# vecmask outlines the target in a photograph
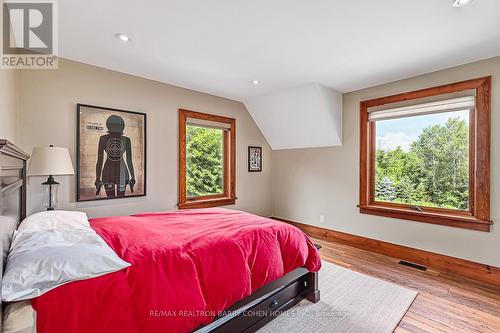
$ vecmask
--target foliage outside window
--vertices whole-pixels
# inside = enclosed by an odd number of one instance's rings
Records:
[[[223,194],[223,130],[188,125],[186,129],[186,189],[188,197],[193,197],[219,194]]]
[[[236,137],[235,120],[231,118],[185,110],[179,110],[179,208],[201,208],[235,204],[235,143]]]
[[[361,213],[484,231],[490,231],[490,141],[491,77],[480,78],[401,94],[364,101],[360,103],[360,199],[359,208]]]
[[[375,186],[375,200],[427,207],[434,207],[467,211],[469,207],[469,111],[458,111],[446,113],[380,121],[376,123],[377,139]]]

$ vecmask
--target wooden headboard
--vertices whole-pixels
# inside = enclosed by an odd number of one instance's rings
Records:
[[[0,138],[0,243],[2,247],[1,259],[0,282],[5,268],[6,258],[12,237],[13,232],[21,221],[26,217],[26,164],[30,156],[10,142]]]

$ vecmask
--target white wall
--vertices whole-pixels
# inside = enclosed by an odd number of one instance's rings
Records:
[[[479,62],[345,94],[343,98],[343,146],[330,148],[302,149],[278,151],[273,151],[272,190],[274,216],[340,231],[480,262],[500,267],[500,192],[500,57]],[[360,214],[356,206],[358,202],[359,170],[359,101],[478,77],[493,75],[492,108],[492,117],[491,218],[498,224],[493,226],[490,233]],[[326,215],[326,223],[319,224],[319,214]]]
[[[18,73],[16,70],[0,69],[0,139],[7,139],[13,143],[17,143],[17,99],[18,77]]]
[[[322,147],[338,146],[342,144],[342,94],[317,83],[308,83],[262,96],[246,101],[245,105],[273,150],[299,148]]]
[[[271,214],[271,152],[269,146],[243,105],[238,102],[120,73],[66,60],[60,60],[58,70],[34,70],[22,71],[19,79],[19,145],[29,153],[34,146],[46,146],[50,144],[69,147],[73,161],[75,163],[76,129],[76,102],[147,113],[147,197],[109,200],[80,203],[75,203],[76,176],[55,177],[61,184],[58,209],[81,209],[93,216],[122,215],[143,211],[156,211],[176,209],[178,193],[178,109],[182,108],[237,118],[237,204],[231,207],[266,216]],[[43,203],[41,184],[45,179],[41,177],[31,177],[29,181],[28,194],[28,212],[32,213],[40,210]],[[247,173],[247,149],[248,145],[263,146],[264,169],[262,173]]]

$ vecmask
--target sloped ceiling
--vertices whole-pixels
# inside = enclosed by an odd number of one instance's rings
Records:
[[[309,83],[252,99],[246,102],[245,105],[270,145],[272,149],[284,149],[318,147],[337,146],[342,144],[342,94],[317,83]]]

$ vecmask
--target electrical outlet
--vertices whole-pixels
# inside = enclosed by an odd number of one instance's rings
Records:
[[[319,222],[321,223],[325,223],[325,216],[324,215],[320,215],[319,218]]]

